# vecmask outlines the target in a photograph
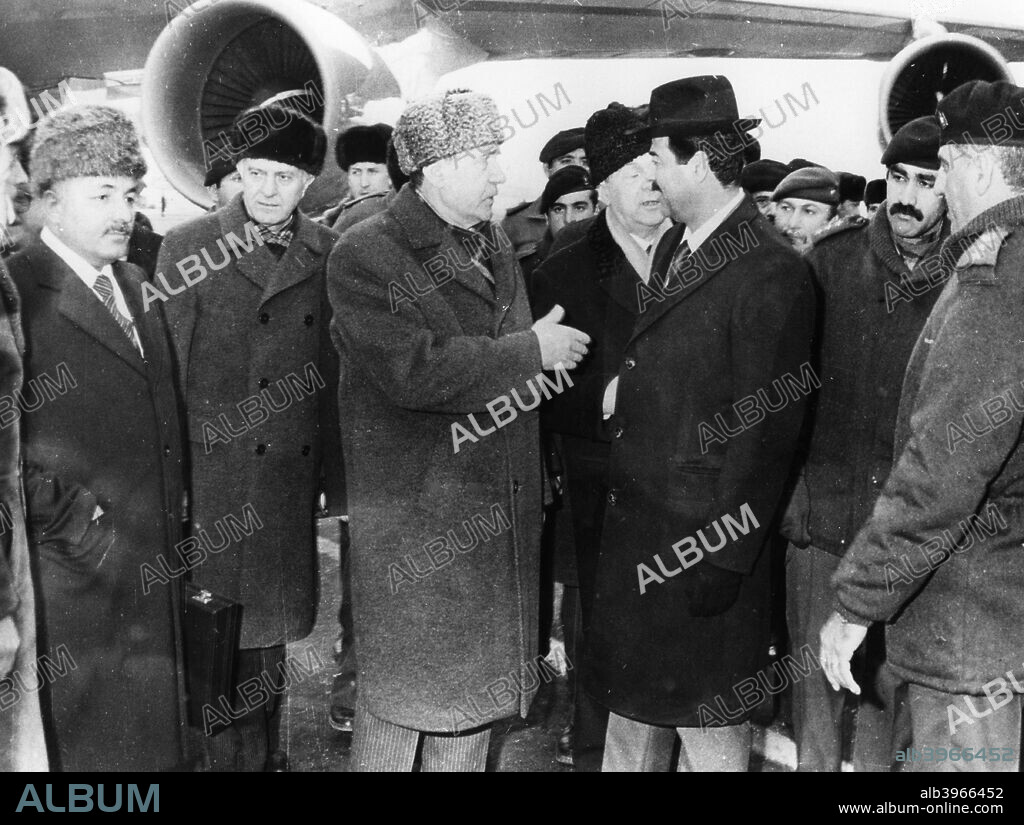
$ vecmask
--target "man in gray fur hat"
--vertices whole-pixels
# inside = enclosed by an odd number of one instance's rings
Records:
[[[491,222],[493,201],[504,176],[497,157],[503,139],[493,99],[470,91],[452,91],[411,104],[400,117],[393,139],[401,169],[412,178],[385,211],[350,228],[335,247],[328,264],[328,288],[333,310],[332,333],[341,357],[340,416],[349,487],[353,606],[360,667],[352,759],[355,770],[410,770],[422,735],[422,770],[484,770],[491,723],[517,712],[525,714],[542,676],[550,678],[536,650],[542,484],[536,407],[542,396],[564,389],[570,370],[586,355],[588,336],[560,324],[561,307],[533,324],[522,277],[507,237]],[[557,385],[542,372],[561,366]]]
[[[183,499],[181,434],[172,355],[161,311],[144,311],[142,270],[121,260],[128,250],[137,195],[146,166],[133,125],[123,113],[106,106],[75,106],[47,117],[37,127],[30,165],[33,186],[45,212],[45,225],[37,241],[10,259],[9,268],[21,297],[25,339],[24,380],[37,390],[20,402],[30,546],[36,564],[40,649],[65,670],[45,687],[51,767],[68,771],[149,771],[179,769],[186,763],[185,714],[180,616],[180,575],[147,587],[142,571],[168,562],[180,537]]]

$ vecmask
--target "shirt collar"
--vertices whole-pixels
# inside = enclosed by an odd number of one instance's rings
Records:
[[[687,243],[691,252],[694,253],[711,234],[719,228],[743,200],[745,193],[741,188],[732,199],[731,199],[699,227],[692,231],[688,225],[683,234],[683,242]]]
[[[107,264],[99,270],[95,268],[80,255],[69,247],[54,233],[48,227],[44,227],[40,234],[40,240],[45,244],[67,264],[86,284],[90,289],[94,289],[96,280],[100,274],[105,274],[113,280],[113,272],[111,264]]]

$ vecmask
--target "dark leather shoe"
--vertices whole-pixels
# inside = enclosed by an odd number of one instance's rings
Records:
[[[332,705],[330,709],[329,720],[331,727],[336,731],[351,733],[353,729],[354,709],[338,705]]]

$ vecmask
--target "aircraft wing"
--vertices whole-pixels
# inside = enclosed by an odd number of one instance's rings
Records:
[[[646,57],[687,56],[889,59],[912,39],[913,20],[923,14],[942,23],[948,31],[973,35],[989,42],[1010,61],[1024,60],[1024,6],[999,0],[659,0],[355,0],[314,0],[315,4],[335,13],[377,46],[395,45],[424,27],[457,38],[493,59]],[[31,89],[54,88],[63,77],[101,77],[107,72],[143,67],[153,42],[171,18],[214,6],[225,0],[201,0],[189,10],[185,0],[5,0],[0,26],[0,60]],[[281,11],[305,0],[280,0]]]

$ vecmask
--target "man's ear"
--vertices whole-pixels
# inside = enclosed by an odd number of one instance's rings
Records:
[[[711,172],[708,155],[702,150],[698,150],[689,161],[689,165],[692,170],[695,182],[700,183],[704,181]]]
[[[974,151],[973,156],[972,171],[970,180],[974,187],[975,194],[980,197],[985,195],[997,180],[1002,178],[1002,172],[1000,167],[993,151]]]
[[[314,180],[315,180],[315,176],[308,172],[304,172],[305,180],[302,192],[302,197],[304,197],[308,189],[311,185]]]

